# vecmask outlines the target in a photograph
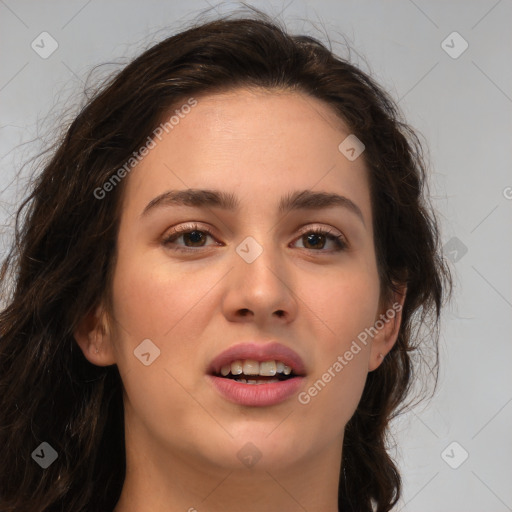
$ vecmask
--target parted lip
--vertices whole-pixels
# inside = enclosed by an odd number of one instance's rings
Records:
[[[303,376],[305,372],[304,364],[300,356],[293,350],[280,343],[276,342],[266,343],[247,342],[237,344],[230,347],[216,356],[210,364],[208,370],[208,374],[219,375],[222,367],[231,364],[233,361],[249,359],[261,362],[274,360],[283,362],[286,365],[291,367],[293,373],[298,376]]]

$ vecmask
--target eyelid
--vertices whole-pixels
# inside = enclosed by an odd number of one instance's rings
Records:
[[[346,242],[346,238],[342,232],[331,226],[322,225],[318,224],[308,224],[298,228],[299,234],[303,234],[308,233],[315,230],[324,232],[330,235],[343,238]]]
[[[210,226],[204,225],[199,222],[195,221],[190,221],[192,222],[181,224],[176,227],[171,228],[164,233],[164,238],[171,236],[175,234],[181,234],[185,233],[189,231],[195,231],[193,230],[203,231],[213,235],[213,231]]]

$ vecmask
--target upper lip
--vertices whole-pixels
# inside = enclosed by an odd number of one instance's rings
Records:
[[[305,374],[304,364],[300,356],[292,349],[280,343],[274,342],[264,344],[260,343],[249,342],[234,345],[217,355],[210,364],[209,369],[209,374],[220,374],[222,366],[228,365],[237,360],[244,360],[248,359],[260,362],[276,360],[281,362],[290,367],[295,375],[301,376]]]

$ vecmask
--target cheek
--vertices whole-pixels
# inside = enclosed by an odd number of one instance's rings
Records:
[[[376,271],[364,268],[359,269],[352,266],[322,278],[323,287],[317,283],[310,283],[304,282],[303,289],[313,290],[308,293],[306,302],[318,320],[318,328],[323,333],[321,337],[323,341],[324,353],[342,353],[350,347],[352,341],[366,328],[373,325],[378,311],[380,288]]]
[[[182,324],[188,320],[188,316],[196,307],[200,309],[202,300],[208,293],[218,278],[214,272],[202,273],[181,269],[177,270],[167,261],[126,261],[119,261],[114,282],[114,313],[118,322],[122,324],[133,337],[152,337],[160,339],[173,337],[171,333],[180,330]],[[204,315],[196,315],[200,319]]]
[[[117,354],[117,364],[121,372],[131,371],[134,367],[139,373],[141,363],[133,354],[144,340],[148,339],[160,350],[158,357],[148,368],[164,368],[170,371],[181,383],[190,385],[190,369],[199,366],[198,347],[219,303],[216,287],[225,273],[223,269],[210,266],[207,271],[199,272],[196,265],[175,265],[166,258],[156,252],[155,256],[146,254],[139,258],[135,256],[119,258],[117,264],[113,290],[114,316],[112,340]]]
[[[114,326],[112,339],[116,347],[117,363],[122,379],[128,406],[136,417],[163,443],[169,442],[169,433],[166,426],[171,416],[177,424],[193,425],[199,423],[211,425],[211,418],[193,399],[195,382],[192,377],[199,367],[197,346],[205,325],[211,316],[206,310],[214,307],[214,298],[208,293],[221,276],[211,272],[206,273],[182,271],[177,272],[169,268],[169,262],[147,261],[143,264],[135,259],[119,258],[114,279]],[[159,352],[150,345],[146,351],[150,353],[150,364],[146,366],[134,353],[143,341],[150,339]]]
[[[340,430],[350,419],[357,407],[366,381],[370,351],[370,343],[365,344],[358,341],[358,336],[374,323],[379,303],[379,286],[376,271],[358,271],[353,268],[346,272],[339,272],[331,278],[323,280],[324,286],[313,288],[314,292],[309,294],[307,302],[317,319],[315,341],[320,349],[316,351],[315,372],[310,379],[310,384],[298,398],[298,402],[302,405],[301,415],[325,430],[326,438],[337,436]]]

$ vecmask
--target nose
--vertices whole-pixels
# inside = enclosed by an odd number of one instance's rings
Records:
[[[228,279],[226,290],[223,300],[223,312],[228,321],[239,322],[252,322],[257,324],[261,327],[270,323],[280,323],[284,324],[292,322],[296,318],[298,308],[297,297],[294,293],[293,275],[284,258],[274,249],[268,245],[263,247],[260,255],[250,263],[235,251],[233,255],[233,263],[234,267],[227,277]]]

